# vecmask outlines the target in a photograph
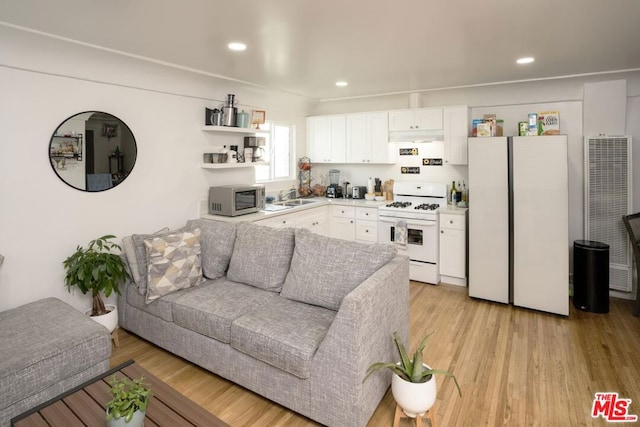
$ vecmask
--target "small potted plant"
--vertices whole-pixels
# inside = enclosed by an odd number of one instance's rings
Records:
[[[144,377],[131,380],[125,377],[119,379],[113,376],[108,382],[111,387],[109,391],[112,397],[106,406],[106,419],[108,427],[139,427],[143,425],[147,407],[153,394],[151,390],[144,383]]]
[[[117,325],[117,308],[113,305],[109,306],[110,310],[106,310],[101,294],[103,293],[107,298],[113,292],[119,295],[119,283],[129,277],[124,261],[118,254],[111,252],[116,249],[121,250],[119,245],[110,241],[116,236],[106,235],[90,242],[86,249],[81,246],[77,247],[76,251],[63,262],[66,271],[65,284],[70,293],[73,288],[77,288],[84,294],[91,292],[92,298],[92,305],[91,314],[92,318],[106,327],[112,332]]]
[[[423,338],[421,343],[416,350],[412,359],[410,359],[398,333],[394,331],[393,338],[400,356],[400,363],[390,363],[380,362],[372,364],[368,369],[364,381],[371,375],[381,369],[388,368],[393,372],[392,383],[392,393],[396,401],[406,415],[412,418],[421,416],[432,407],[436,399],[436,382],[434,374],[439,374],[452,377],[461,397],[461,391],[459,385],[454,375],[447,371],[434,369],[423,363],[423,352],[429,334]]]

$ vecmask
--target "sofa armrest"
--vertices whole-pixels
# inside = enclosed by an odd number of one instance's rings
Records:
[[[367,368],[373,363],[397,360],[398,356],[392,337],[393,332],[397,331],[406,342],[409,332],[409,260],[403,256],[396,256],[346,296],[327,334],[314,357],[311,390],[318,393],[313,399],[312,405],[322,405],[324,400],[326,407],[317,409],[332,415],[327,424],[333,425],[365,425],[389,386],[390,382],[390,372],[379,372],[363,382]],[[327,399],[322,397],[339,395],[338,399]],[[359,412],[354,422],[353,412]]]

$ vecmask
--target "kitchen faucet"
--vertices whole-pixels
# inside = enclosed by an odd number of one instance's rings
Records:
[[[278,200],[281,201],[289,200],[295,198],[296,198],[296,188],[292,188],[288,190],[281,190],[278,195]]]

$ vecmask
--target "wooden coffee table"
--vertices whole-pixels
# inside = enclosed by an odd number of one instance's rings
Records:
[[[116,377],[125,376],[133,379],[143,376],[153,392],[153,397],[148,407],[144,427],[164,426],[169,427],[185,426],[222,427],[228,425],[147,371],[137,365],[133,361],[129,361],[85,383],[66,393],[12,419],[11,425],[17,427],[44,426],[63,427],[86,426],[105,426],[105,405],[110,399],[108,380],[114,373]]]

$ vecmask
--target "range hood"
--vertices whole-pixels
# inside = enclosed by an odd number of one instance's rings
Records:
[[[413,129],[411,130],[389,131],[389,142],[399,143],[400,142],[411,142],[415,143],[422,142],[444,141],[444,129]]]

